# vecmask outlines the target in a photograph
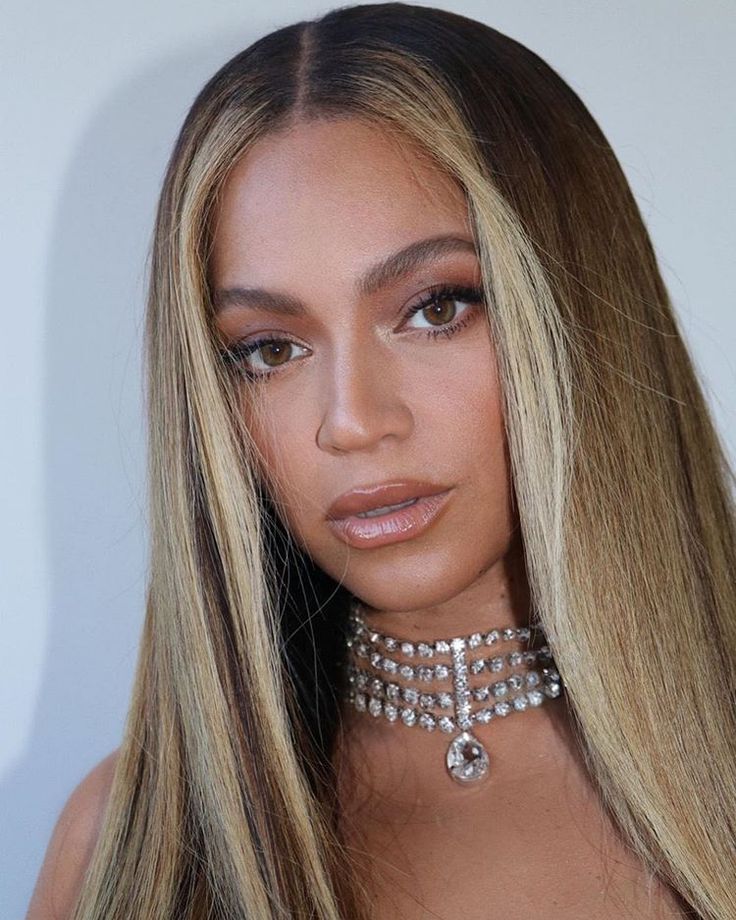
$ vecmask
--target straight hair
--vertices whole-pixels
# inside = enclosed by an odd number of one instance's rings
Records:
[[[178,136],[163,183],[153,238],[145,334],[149,459],[150,567],[145,618],[130,708],[101,831],[74,914],[75,920],[147,920],[157,918],[367,918],[367,896],[342,845],[332,752],[339,730],[340,641],[350,593],[314,566],[285,531],[257,477],[257,452],[242,420],[245,392],[218,348],[208,274],[214,207],[230,170],[260,139],[314,119],[357,118],[414,143],[463,188],[480,259],[490,329],[499,367],[511,470],[533,610],[564,682],[574,732],[599,795],[632,850],[703,919],[736,917],[736,618],[733,477],[677,321],[637,204],[609,142],[574,91],[535,53],[489,26],[456,13],[402,2],[345,6],[271,32],[223,65],[198,94]]]

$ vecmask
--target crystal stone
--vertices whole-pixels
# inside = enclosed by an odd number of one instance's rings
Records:
[[[460,783],[476,782],[488,773],[489,765],[489,755],[483,746],[471,732],[465,731],[455,737],[448,747],[446,758],[447,769],[452,777]]]
[[[436,721],[433,715],[425,712],[421,713],[418,719],[418,724],[422,727],[429,731],[433,731],[436,726]]]

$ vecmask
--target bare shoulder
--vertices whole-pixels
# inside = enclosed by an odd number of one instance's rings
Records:
[[[101,821],[110,790],[119,751],[117,748],[92,768],[71,793],[59,816],[51,836],[26,916],[26,920],[66,920],[71,914],[101,826]]]

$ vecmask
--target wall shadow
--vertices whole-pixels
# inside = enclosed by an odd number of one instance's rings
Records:
[[[130,692],[144,610],[147,564],[145,445],[141,351],[147,254],[160,182],[176,135],[195,94],[219,66],[256,36],[232,34],[161,62],[127,80],[103,101],[82,132],[58,194],[46,272],[45,342],[39,358],[44,364],[44,475],[49,583],[48,634],[43,672],[28,745],[0,784],[0,806],[6,843],[0,917],[23,918],[52,829],[66,798],[82,777],[120,742]]]

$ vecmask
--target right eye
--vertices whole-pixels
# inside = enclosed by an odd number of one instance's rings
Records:
[[[263,337],[255,340],[246,340],[238,342],[223,351],[223,356],[227,362],[243,370],[248,377],[267,377],[290,362],[290,358],[294,349],[305,348],[290,340],[271,337]]]

